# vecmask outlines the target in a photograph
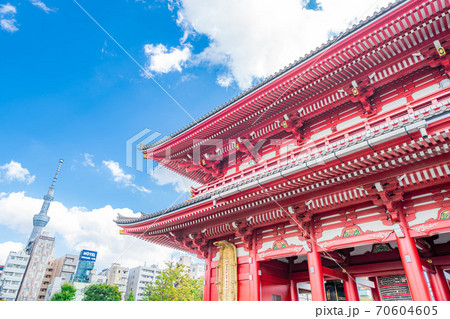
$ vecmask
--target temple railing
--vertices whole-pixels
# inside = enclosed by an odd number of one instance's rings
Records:
[[[406,116],[411,112],[416,112],[425,109],[430,106],[430,103],[437,104],[450,97],[450,89],[442,89],[438,91],[420,98],[410,103],[405,104],[383,113],[371,119],[370,126],[372,129],[366,131],[364,120],[343,130],[335,132],[314,142],[314,146],[303,148],[301,145],[297,148],[289,151],[277,157],[262,161],[254,165],[227,176],[221,180],[213,183],[201,186],[196,189],[196,197],[217,191],[238,181],[243,181],[246,179],[250,179],[255,175],[264,171],[269,171],[286,162],[295,158],[300,158],[304,155],[319,154],[328,148],[334,148],[347,140],[355,138],[359,135],[364,134],[368,131],[376,129],[380,126],[387,125],[392,122]],[[330,143],[330,140],[337,142]]]

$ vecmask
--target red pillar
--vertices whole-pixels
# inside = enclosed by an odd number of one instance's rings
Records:
[[[257,241],[256,236],[254,233],[252,240],[251,257],[252,261],[250,265],[250,273],[252,277],[252,279],[250,285],[250,296],[251,300],[255,301],[259,301],[261,300],[260,293],[261,286],[260,279],[260,266],[258,261],[257,260]]]
[[[297,282],[293,280],[290,280],[290,289],[291,301],[298,301],[298,297]]]
[[[298,301],[298,296],[297,283],[296,281],[291,279],[290,282],[290,296],[291,301]],[[290,274],[293,273],[294,261],[297,257],[290,257],[288,258],[289,262],[289,272]]]
[[[400,207],[399,215],[400,221],[400,225],[404,234],[404,237],[397,237],[397,242],[403,266],[408,282],[412,297],[414,301],[430,301],[431,298],[426,281],[424,276],[420,259],[414,240],[410,235],[408,227],[402,208]]]
[[[212,250],[210,246],[208,249],[208,256],[206,260],[205,280],[203,299],[205,301],[211,301],[211,275],[212,254]]]
[[[440,266],[436,266],[434,267],[436,272],[435,274],[431,273],[427,273],[430,281],[430,285],[433,292],[434,297],[436,301],[450,301],[450,291],[445,276],[441,267]]]
[[[378,288],[378,282],[377,277],[370,277],[369,280],[373,281],[375,286],[374,288],[371,288],[372,297],[373,301],[381,301],[381,299]]]
[[[355,278],[350,278],[350,275],[348,279],[348,280],[343,282],[346,299],[346,301],[359,301],[359,296],[357,288],[357,285],[355,281]]]
[[[312,301],[326,301],[324,282],[322,265],[320,255],[318,252],[314,237],[314,227],[311,221],[310,232],[311,239],[310,241],[311,247],[311,251],[307,252],[307,256],[308,270],[311,288]]]

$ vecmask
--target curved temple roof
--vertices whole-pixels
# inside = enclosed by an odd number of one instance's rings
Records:
[[[172,134],[152,144],[142,146],[140,150],[148,150],[165,143],[180,135],[223,110],[233,105],[240,100],[254,92],[258,89],[269,83],[284,74],[294,69],[312,57],[331,47],[341,40],[375,20],[396,7],[408,1],[409,0],[396,0],[388,5],[386,8],[382,8],[377,12],[349,28],[335,37],[330,39],[319,47],[275,73],[248,89],[232,99],[179,130]]]
[[[143,150],[147,150],[153,147],[163,144],[180,135],[197,125],[237,102],[270,82],[300,65],[310,58],[331,47],[339,41],[353,33],[360,30],[386,13],[402,4],[409,2],[407,6],[411,7],[410,4],[419,3],[423,3],[419,1],[398,0],[384,8],[370,17],[347,30],[337,37],[337,39],[331,40],[299,60],[291,64],[282,70],[261,82],[225,104],[221,106],[194,122],[170,136],[150,145],[143,146]],[[302,165],[311,160],[311,156],[297,160],[286,166],[280,166],[268,172],[262,172],[257,176],[250,176],[246,179],[242,179],[234,183],[218,189],[201,194],[188,201],[151,214],[140,213],[143,215],[137,218],[121,216],[120,214],[115,222],[120,225],[128,225],[138,223],[147,220],[159,219],[162,216],[181,211],[187,207],[200,205],[211,200],[215,195],[227,192],[233,188],[238,188],[250,184],[256,180],[264,179],[269,176],[281,174],[285,171],[289,171],[293,169],[300,169]],[[448,112],[448,105],[450,105],[450,100],[447,100],[442,110]],[[326,155],[322,149],[323,155]]]
[[[368,141],[388,134],[393,131],[383,129],[384,124],[379,127],[373,127],[368,132],[349,137],[343,142],[339,141],[329,146],[316,150],[315,154],[311,154],[306,157],[296,158],[286,163],[282,163],[277,167],[266,172],[262,172],[236,182],[224,188],[221,188],[195,197],[190,200],[157,212],[149,214],[141,213],[141,217],[127,217],[119,214],[116,223],[123,225],[127,224],[131,224],[146,220],[151,220],[183,209],[192,206],[211,200],[215,196],[219,196],[235,189],[243,189],[250,186],[256,182],[257,184],[270,176],[287,176],[294,170],[302,170],[309,165],[314,166],[313,162],[317,160],[317,156],[321,157],[323,161],[333,159],[337,153],[351,151],[355,146],[360,145],[367,146]],[[411,126],[416,123],[419,124],[426,120],[437,117],[443,114],[449,115],[450,109],[450,100],[446,100],[438,104],[429,106],[422,110],[392,121],[395,125],[390,126],[403,134],[408,126],[411,131]],[[338,155],[343,157],[343,154]]]

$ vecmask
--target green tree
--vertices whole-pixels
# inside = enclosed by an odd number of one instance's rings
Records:
[[[66,283],[61,286],[61,291],[57,293],[55,293],[51,300],[52,301],[70,301],[74,299],[75,298],[76,290],[73,285],[69,284],[70,283]]]
[[[190,278],[190,277],[186,271],[185,266],[179,263],[166,262],[166,267],[157,277],[155,281],[152,285],[148,285],[144,290],[144,295],[143,300],[150,301],[198,301],[202,300],[203,292],[203,277],[196,280]]]
[[[135,297],[133,291],[131,290],[126,300],[127,301],[135,301]]]
[[[117,286],[112,286],[105,284],[96,284],[89,286],[85,292],[85,296],[83,300],[86,301],[121,301],[121,293],[118,289]]]

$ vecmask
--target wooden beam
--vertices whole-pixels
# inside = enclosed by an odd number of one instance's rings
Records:
[[[450,267],[450,255],[445,255],[447,256],[441,256],[433,257],[431,258],[432,262],[433,265],[438,266],[443,266],[444,269],[447,269],[444,267]]]
[[[324,276],[331,277],[335,279],[347,281],[348,279],[348,275],[339,270],[334,269],[326,267],[322,267]]]
[[[289,279],[292,280],[299,282],[302,282],[309,281],[309,275],[307,271],[301,271],[303,272],[298,272],[290,273],[289,275]]]
[[[387,262],[368,264],[364,265],[350,266],[346,267],[347,272],[353,275],[357,275],[371,273],[374,275],[378,272],[395,271],[404,271],[402,263],[400,260],[396,261]]]
[[[436,273],[434,267],[428,262],[422,258],[420,258],[420,259],[422,266],[423,270],[429,273],[435,274]]]
[[[263,273],[261,276],[261,281],[266,281],[275,283],[280,284],[284,284],[289,285],[290,283],[290,281],[288,279],[279,277],[266,274]]]

